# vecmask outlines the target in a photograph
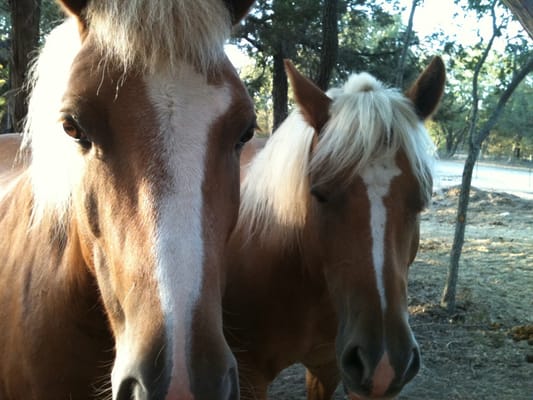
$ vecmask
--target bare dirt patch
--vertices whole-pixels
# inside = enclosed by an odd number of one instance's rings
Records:
[[[488,192],[473,189],[470,202],[464,249],[461,261],[457,291],[458,306],[456,314],[449,316],[439,307],[440,296],[445,282],[454,228],[458,188],[450,188],[434,194],[432,208],[422,215],[421,243],[417,259],[411,268],[409,289],[410,299],[411,324],[421,348],[423,363],[420,373],[397,399],[402,400],[533,400],[533,202],[509,194]],[[282,373],[270,388],[270,398],[281,400],[305,400],[304,369],[296,364]],[[334,400],[345,399],[340,386],[335,395]]]

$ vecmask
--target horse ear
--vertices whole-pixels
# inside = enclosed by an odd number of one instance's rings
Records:
[[[84,11],[88,4],[89,0],[58,0],[58,2],[65,12],[69,15],[73,16],[77,19],[79,31],[81,36],[84,37],[87,29],[86,19],[85,18]]]
[[[445,67],[442,59],[436,56],[421,74],[411,87],[406,93],[406,96],[411,99],[419,115],[422,119],[426,119],[435,112],[444,91],[444,87],[446,76]]]
[[[319,133],[329,118],[329,110],[332,100],[319,88],[311,81],[298,72],[291,60],[284,60],[286,72],[292,87],[296,101],[305,120],[311,126]]]
[[[59,0],[58,2],[68,14],[76,16],[78,19],[82,19],[82,13],[84,9],[85,9],[87,5],[89,0]]]
[[[251,7],[255,0],[224,0],[227,6],[230,11],[232,18],[232,22],[234,26],[241,21],[248,13]]]

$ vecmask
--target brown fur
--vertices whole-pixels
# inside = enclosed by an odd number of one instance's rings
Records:
[[[380,398],[387,390],[387,398],[396,394],[416,371],[416,356],[412,359],[413,344],[407,322],[403,317],[407,311],[407,271],[415,256],[418,247],[419,231],[418,215],[425,203],[423,191],[404,152],[400,149],[394,159],[402,172],[392,182],[384,203],[388,211],[385,241],[385,288],[390,301],[383,321],[371,259],[372,238],[369,221],[369,200],[361,177],[352,178],[348,186],[338,185],[323,199],[309,196],[306,222],[298,233],[295,243],[269,240],[266,231],[277,235],[278,227],[267,227],[259,231],[246,230],[246,221],[241,220],[231,239],[227,259],[229,271],[224,303],[224,326],[227,338],[238,360],[242,397],[246,399],[266,399],[268,386],[281,370],[296,362],[302,362],[307,368],[306,376],[308,400],[328,400],[341,380],[350,390],[352,398]],[[384,350],[384,341],[396,376],[385,388],[371,379],[381,365],[380,360]],[[365,351],[365,369],[370,374],[362,378],[356,373],[360,366],[351,359],[350,346],[354,346],[358,358]],[[313,98],[298,101],[299,107],[306,108]],[[434,74],[434,63],[425,73]],[[443,88],[439,88],[434,95],[439,98]]]
[[[158,208],[171,172],[165,170],[162,155],[165,151],[156,114],[150,102],[140,69],[128,71],[104,59],[88,26],[82,20],[85,2],[64,0],[63,5],[79,18],[83,44],[72,65],[70,79],[60,112],[75,115],[91,142],[90,148],[78,145],[83,164],[63,213],[49,211],[38,217],[34,216],[35,196],[30,170],[32,153],[21,163],[16,163],[16,152],[21,140],[19,136],[7,136],[0,139],[0,317],[0,400],[41,400],[109,398],[110,376],[119,339],[128,340],[126,351],[137,364],[147,398],[159,399],[194,398],[215,398],[224,393],[227,399],[237,399],[236,375],[233,358],[222,334],[221,297],[225,275],[220,258],[236,219],[238,209],[239,159],[236,145],[252,124],[254,116],[251,100],[232,66],[226,58],[217,59],[217,68],[204,77],[211,86],[225,85],[231,95],[229,110],[211,125],[207,141],[205,180],[201,183],[204,194],[202,236],[204,243],[203,285],[200,299],[193,312],[193,331],[188,333],[184,364],[186,369],[172,373],[191,377],[186,384],[168,394],[173,355],[166,348],[169,342],[155,271],[156,259],[153,249]],[[120,398],[140,398],[128,387],[126,375],[124,386],[112,388],[115,395],[121,390]],[[238,8],[243,13],[251,1],[243,1]],[[49,175],[50,182],[57,178]]]

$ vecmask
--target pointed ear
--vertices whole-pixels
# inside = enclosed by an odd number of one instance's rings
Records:
[[[87,5],[89,0],[58,0],[58,2],[62,7],[68,14],[73,15],[81,19],[82,17],[83,10],[85,9]]]
[[[67,14],[73,16],[77,19],[79,31],[82,38],[85,36],[87,25],[84,11],[86,8],[90,0],[58,0],[59,4]]]
[[[231,13],[233,26],[234,25],[238,24],[248,13],[251,7],[255,0],[224,0],[226,5]]]
[[[299,73],[290,60],[284,60],[285,64],[285,69],[294,93],[295,99],[306,122],[310,125],[319,133],[329,118],[329,110],[332,100],[319,88],[311,81]]]
[[[411,99],[419,115],[422,119],[426,119],[433,114],[436,110],[444,91],[444,87],[446,76],[445,67],[443,61],[440,57],[434,57],[430,64],[421,74],[412,86],[406,93],[406,96]]]

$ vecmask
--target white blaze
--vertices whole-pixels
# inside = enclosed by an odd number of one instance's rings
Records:
[[[391,183],[394,177],[400,175],[401,171],[397,166],[392,158],[377,160],[372,163],[362,171],[361,176],[366,186],[370,205],[370,227],[372,239],[372,256],[376,278],[377,289],[380,296],[381,307],[384,312],[387,303],[386,298],[383,272],[385,257],[385,231],[387,219],[387,210],[383,201],[384,197],[388,194]]]
[[[203,202],[202,185],[204,181],[208,135],[211,126],[215,120],[226,112],[230,104],[231,94],[228,87],[208,85],[205,77],[197,73],[192,67],[185,66],[177,76],[153,76],[147,83],[151,100],[156,111],[160,129],[160,141],[163,152],[163,160],[171,180],[166,185],[160,207],[155,250],[158,264],[157,275],[162,306],[167,326],[167,333],[172,343],[172,351],[168,353],[173,359],[173,365],[170,390],[177,387],[188,388],[188,382],[178,382],[178,378],[188,380],[186,376],[186,360],[193,311],[200,295],[203,276],[204,250],[203,237]]]

